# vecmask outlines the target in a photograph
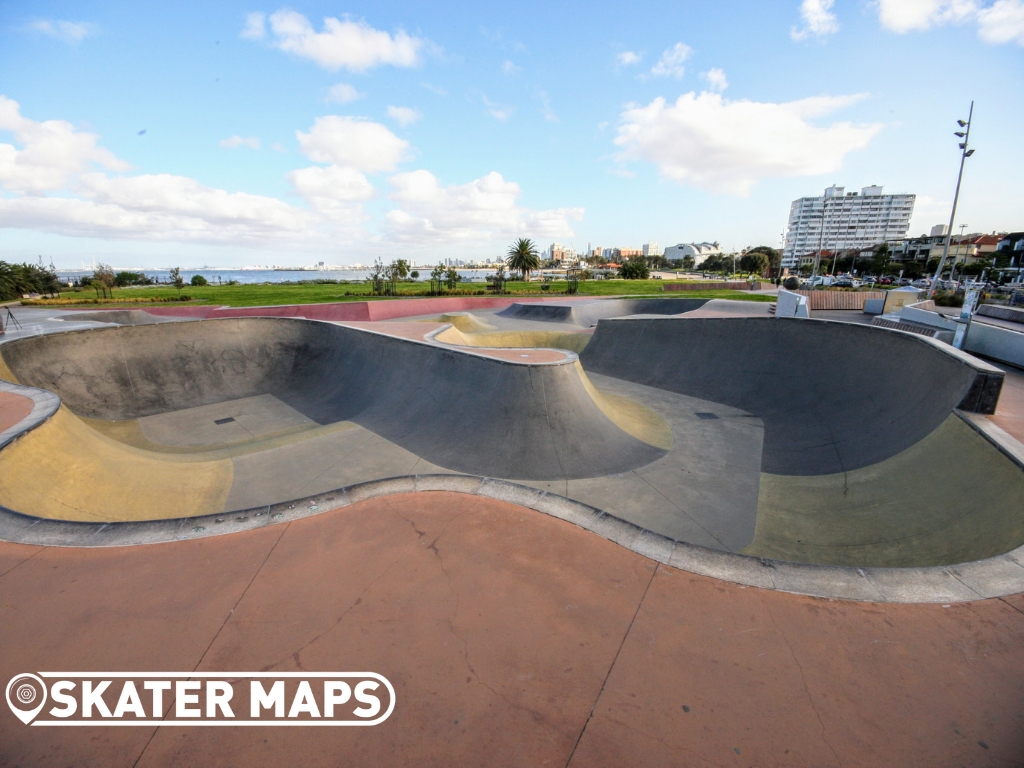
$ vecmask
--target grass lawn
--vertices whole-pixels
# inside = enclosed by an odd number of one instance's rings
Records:
[[[189,304],[209,304],[236,307],[374,300],[389,300],[385,298],[369,296],[370,286],[364,283],[354,284],[247,284],[231,286],[186,286],[181,294],[192,298]],[[667,294],[662,291],[662,280],[602,280],[580,282],[578,296],[626,296],[668,298],[722,298],[755,301],[771,301],[774,297],[750,294],[744,291],[722,290],[690,291]],[[130,300],[177,296],[177,290],[167,286],[113,289],[114,304],[101,303],[114,308],[132,305]],[[546,292],[541,289],[542,283],[508,282],[505,296],[563,296],[567,283],[554,281]],[[423,283],[399,283],[399,299],[428,295],[428,286]],[[61,293],[61,300],[85,300],[84,304],[98,295],[92,288],[76,291],[69,290]],[[485,284],[469,283],[447,294],[468,296],[485,294]],[[154,304],[139,301],[138,306],[175,306],[178,302]],[[41,299],[36,305],[56,305]]]

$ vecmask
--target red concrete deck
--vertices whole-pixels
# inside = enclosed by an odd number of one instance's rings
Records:
[[[10,392],[0,392],[0,432],[16,425],[31,413],[34,405],[32,399]]]
[[[445,492],[386,497],[256,532],[143,547],[89,550],[0,545],[0,682],[25,671],[152,670],[373,670],[386,676],[397,688],[397,708],[387,723],[371,728],[29,728],[4,709],[0,717],[0,766],[385,766],[389,765],[656,766],[1021,766],[1024,739],[1024,596],[948,606],[844,603],[743,588],[667,568],[567,523],[503,502]]]

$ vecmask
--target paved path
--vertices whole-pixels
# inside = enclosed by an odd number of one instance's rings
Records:
[[[470,766],[1013,766],[1024,752],[1024,596],[954,605],[884,605],[828,601],[734,586],[664,567],[572,525],[507,503],[446,493],[381,498],[289,524],[198,541],[97,550],[0,545],[0,681],[21,672],[44,670],[374,670],[393,681],[398,695],[395,713],[384,725],[366,729],[128,728],[29,728],[0,711],[0,766],[239,766]]]

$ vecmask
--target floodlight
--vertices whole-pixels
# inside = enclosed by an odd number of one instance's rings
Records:
[[[958,120],[957,122],[960,127],[964,127],[968,124],[962,120]]]
[[[965,149],[966,147],[966,143],[960,143],[959,146],[961,149]]]
[[[955,136],[963,138],[965,135],[965,133],[963,132],[955,132],[954,134]]]
[[[973,148],[965,153],[965,157],[969,157],[974,154],[975,150]]]

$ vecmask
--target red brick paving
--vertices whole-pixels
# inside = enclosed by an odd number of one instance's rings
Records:
[[[380,498],[308,519],[243,534],[141,547],[89,550],[0,545],[0,683],[25,670],[374,670],[389,678],[398,694],[392,718],[374,728],[27,728],[5,710],[0,715],[0,766],[346,765],[701,766],[1011,766],[1024,756],[1024,605],[1022,596],[942,607],[836,602],[739,587],[667,568],[564,522],[503,502],[447,492]]]

